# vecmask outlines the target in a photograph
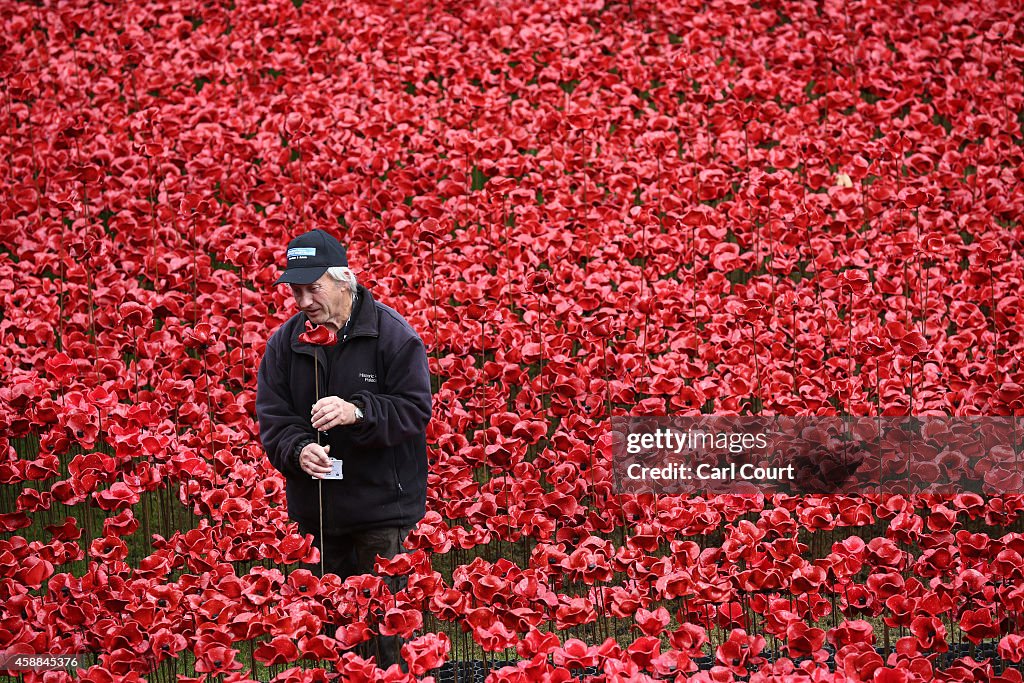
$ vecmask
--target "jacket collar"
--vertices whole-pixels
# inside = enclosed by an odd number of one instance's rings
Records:
[[[375,302],[369,290],[359,283],[357,289],[357,295],[351,321],[346,338],[359,337],[378,337],[379,333]],[[308,319],[304,312],[300,312],[294,317],[295,323],[291,331],[290,344],[293,351],[316,354],[314,346],[299,341],[299,337],[305,330],[305,324]]]

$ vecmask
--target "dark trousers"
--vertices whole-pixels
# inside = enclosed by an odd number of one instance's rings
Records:
[[[374,574],[373,568],[377,555],[390,559],[406,550],[401,545],[413,527],[396,528],[391,527],[338,535],[325,533],[325,546],[321,541],[319,528],[307,528],[299,523],[300,533],[313,535],[313,543],[322,553],[325,573],[334,573],[343,580],[353,575]],[[378,635],[357,647],[357,654],[365,658],[373,656],[382,670],[397,662],[405,672],[407,666],[399,654],[403,641],[399,636],[384,636]],[[382,576],[382,580],[387,584],[393,595],[406,587],[406,576]],[[321,563],[303,566],[317,576],[321,575]],[[333,635],[334,629],[332,625],[329,635]]]

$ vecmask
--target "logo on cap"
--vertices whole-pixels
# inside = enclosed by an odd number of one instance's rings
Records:
[[[287,252],[287,260],[300,259],[316,256],[316,247],[302,247],[300,248],[290,248]]]

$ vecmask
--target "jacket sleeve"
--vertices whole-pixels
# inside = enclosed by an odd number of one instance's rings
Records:
[[[285,476],[308,476],[299,468],[298,453],[300,447],[317,439],[308,416],[304,419],[296,414],[290,400],[290,391],[287,385],[286,372],[274,340],[268,342],[257,376],[256,409],[260,432],[260,439],[272,465]]]
[[[375,448],[390,447],[424,433],[431,416],[431,390],[428,361],[424,345],[418,337],[412,337],[399,348],[392,358],[384,360],[385,367],[381,371],[384,392],[376,394],[368,391],[356,392],[351,398],[363,403],[364,417],[362,422],[348,427],[348,434],[355,445]]]

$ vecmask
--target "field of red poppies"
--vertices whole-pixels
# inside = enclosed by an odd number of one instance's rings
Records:
[[[77,656],[78,670],[9,673],[26,681],[439,681],[694,680],[1019,681],[1024,648],[1024,495],[655,496],[617,495],[610,474],[608,417],[621,414],[886,415],[1023,415],[1024,13],[1018,3],[575,0],[528,3],[336,2],[326,0],[102,2],[0,4],[0,147],[0,340],[0,653]],[[253,411],[256,370],[267,335],[294,311],[286,288],[272,289],[288,238],[316,226],[340,237],[362,282],[408,318],[427,343],[435,385],[428,514],[386,573],[408,575],[408,588],[394,595],[374,576],[320,580],[302,568],[317,553],[286,516],[282,480],[261,452]],[[374,633],[406,635],[409,672],[381,671],[349,649]]]

